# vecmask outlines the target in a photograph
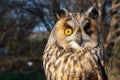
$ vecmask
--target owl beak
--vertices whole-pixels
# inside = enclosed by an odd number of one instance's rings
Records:
[[[80,45],[75,41],[71,41],[69,44],[72,48],[76,50],[80,48]]]

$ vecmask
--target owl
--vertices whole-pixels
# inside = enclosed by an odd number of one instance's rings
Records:
[[[57,15],[58,20],[54,26],[49,37],[47,44],[44,51],[43,60],[43,65],[45,73],[47,80],[107,80],[107,76],[105,71],[104,58],[104,52],[102,44],[100,41],[100,35],[96,22],[96,20],[98,16],[98,12],[94,7],[90,7],[87,11],[82,14],[78,13],[73,13],[66,11],[68,10],[62,9],[60,10]]]

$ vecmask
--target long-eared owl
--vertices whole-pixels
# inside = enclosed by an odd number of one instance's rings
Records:
[[[97,25],[95,21],[98,17],[98,12],[94,7],[90,7],[87,11],[82,14],[78,13],[71,13],[64,9],[62,9],[58,12],[57,16],[58,20],[54,26],[49,37],[47,44],[44,51],[43,62],[45,73],[47,80],[107,80],[107,77],[104,66],[104,53],[103,49],[102,44],[100,41],[100,36],[99,31]]]

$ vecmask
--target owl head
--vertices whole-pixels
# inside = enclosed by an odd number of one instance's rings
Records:
[[[95,20],[98,16],[98,14],[97,10],[93,7],[89,8],[86,12],[81,15],[80,15],[79,11],[78,13],[73,13],[66,11],[68,10],[62,9],[58,12],[57,17],[58,21],[57,22],[53,28],[48,41],[49,45],[57,44],[57,46],[63,48],[63,49],[70,48],[77,49],[81,47],[96,47],[98,44],[98,34],[97,27],[95,21]]]

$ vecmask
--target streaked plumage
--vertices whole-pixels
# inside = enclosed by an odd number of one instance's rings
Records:
[[[44,52],[43,60],[43,64],[47,80],[107,80],[107,78],[104,67],[104,56],[102,44],[100,43],[100,39],[98,30],[96,25],[95,20],[97,17],[98,16],[97,11],[95,8],[92,7],[86,11],[83,15],[73,14],[74,13],[69,13],[65,10],[61,10],[57,15],[58,19],[59,19],[53,28],[46,46]]]

